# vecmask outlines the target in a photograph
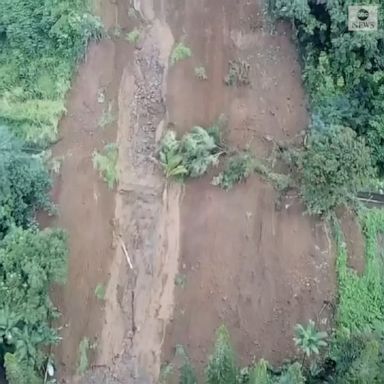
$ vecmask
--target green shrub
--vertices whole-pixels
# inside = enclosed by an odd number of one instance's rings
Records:
[[[25,362],[19,361],[16,355],[10,353],[6,353],[4,357],[4,365],[6,373],[6,377],[9,384],[43,384],[43,379],[41,379],[35,371],[33,367],[28,366]]]
[[[337,337],[337,341],[334,345],[331,353],[332,359],[336,362],[335,382],[340,384],[359,383],[365,384],[380,383],[382,379],[382,372],[384,368],[384,363],[381,351],[384,345],[382,338],[377,334],[369,332],[358,332],[352,334],[348,332],[340,332]]]
[[[193,127],[191,131],[183,136],[179,141],[174,131],[167,131],[160,144],[159,158],[165,173],[166,177],[173,177],[182,181],[185,177],[198,177],[203,175],[211,165],[217,165],[219,157],[221,153],[214,137],[209,134],[208,131],[201,127]]]
[[[117,167],[118,155],[118,149],[115,143],[110,143],[105,146],[101,153],[94,151],[92,160],[94,168],[97,169],[110,189],[113,189],[118,182],[118,171]]]
[[[37,156],[32,156],[25,151],[22,143],[11,135],[6,128],[0,126],[0,239],[7,233],[12,226],[20,226],[26,228],[34,223],[35,213],[40,209],[50,209],[51,206],[48,193],[51,187],[51,183],[48,171],[44,167],[42,159]]]
[[[241,153],[237,153],[230,157],[224,170],[217,176],[212,179],[212,184],[219,186],[225,190],[231,189],[234,185],[238,183],[243,182],[254,172],[255,168],[255,160],[252,155],[247,152],[243,152]]]
[[[188,59],[192,56],[192,52],[190,48],[186,46],[183,42],[179,42],[173,49],[170,58],[171,65],[173,65],[182,60]]]
[[[308,145],[299,160],[299,166],[302,177],[301,193],[310,213],[319,214],[324,214],[349,201],[355,197],[358,191],[369,183],[374,174],[371,158],[371,152],[361,137],[357,137],[356,133],[351,129],[342,127],[331,127],[321,131],[313,130],[309,136]]]
[[[33,229],[25,230],[19,228],[11,231],[0,243],[0,356],[7,352],[13,353],[20,364],[25,364],[33,369],[39,369],[43,363],[44,355],[42,347],[51,344],[56,343],[59,339],[55,331],[51,327],[51,321],[58,314],[49,298],[49,290],[51,283],[64,281],[66,274],[66,260],[67,256],[66,237],[62,230],[52,230],[38,231]]]
[[[129,43],[133,44],[137,44],[140,38],[140,33],[138,29],[136,28],[132,30],[132,31],[128,33],[126,37]]]

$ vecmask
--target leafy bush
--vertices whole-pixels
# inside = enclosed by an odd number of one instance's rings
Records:
[[[97,169],[110,189],[113,189],[118,182],[118,171],[117,167],[118,155],[118,149],[115,143],[110,143],[104,147],[101,153],[94,151],[92,160],[94,168]]]
[[[171,65],[173,65],[182,60],[188,59],[192,56],[192,52],[191,49],[181,42],[179,42],[173,49],[170,58]]]
[[[0,239],[3,238],[12,226],[20,226],[26,228],[34,222],[34,216],[37,210],[42,209],[49,209],[51,206],[48,194],[51,184],[48,171],[44,167],[42,159],[37,156],[32,156],[25,151],[21,142],[13,137],[6,128],[0,126]]]
[[[309,137],[308,147],[302,154],[299,160],[299,166],[302,177],[302,195],[310,213],[321,214],[326,213],[340,205],[344,204],[352,199],[360,189],[367,185],[374,174],[369,148],[367,147],[363,138],[357,136],[355,132],[349,128],[339,127],[331,127],[321,131],[313,129]]]
[[[226,190],[230,189],[236,184],[244,181],[254,172],[255,168],[255,159],[247,152],[243,152],[234,155],[230,157],[224,170],[217,176],[213,178],[212,183],[213,185],[217,185]]]
[[[32,368],[23,362],[18,360],[15,354],[6,353],[4,357],[4,368],[5,366],[7,380],[9,384],[43,384],[43,380],[37,375],[33,368]]]
[[[382,374],[384,367],[384,362],[381,350],[384,346],[382,337],[377,334],[369,332],[359,332],[355,333],[343,332],[343,334],[339,334],[337,341],[334,345],[331,355],[336,364],[334,377],[336,383],[344,384],[355,383],[380,383],[382,380]]]
[[[160,144],[159,158],[164,170],[166,177],[172,177],[181,180],[188,176],[191,177],[198,177],[203,175],[211,165],[216,165],[219,157],[221,153],[214,137],[208,133],[208,131],[201,127],[193,127],[191,131],[180,139],[177,139],[176,133],[172,131],[168,131],[165,135]]]

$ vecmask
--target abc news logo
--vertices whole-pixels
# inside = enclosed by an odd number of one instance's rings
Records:
[[[378,26],[378,6],[366,6],[360,5],[362,6],[348,6],[348,29],[351,31],[373,31],[377,30]]]

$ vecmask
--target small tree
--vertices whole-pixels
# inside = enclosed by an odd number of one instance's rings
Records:
[[[371,151],[365,144],[364,138],[358,137],[355,132],[349,128],[336,126],[321,130],[313,130],[309,138],[308,147],[299,158],[299,166],[302,177],[301,193],[310,213],[317,214],[324,214],[349,201],[354,198],[359,190],[368,184],[374,173],[371,158]]]
[[[314,354],[319,354],[320,348],[326,346],[327,344],[325,340],[327,337],[327,333],[317,331],[315,324],[311,319],[306,327],[298,323],[295,328],[295,334],[294,341],[299,350],[303,352],[303,365],[306,358]]]

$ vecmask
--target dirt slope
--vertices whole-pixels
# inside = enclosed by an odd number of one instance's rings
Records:
[[[209,178],[188,182],[181,209],[181,229],[180,280],[185,282],[178,287],[174,318],[168,329],[164,347],[164,361],[172,360],[175,344],[185,345],[195,364],[202,368],[213,342],[215,330],[222,322],[228,326],[243,363],[249,363],[253,357],[263,357],[277,363],[294,354],[292,338],[293,327],[296,323],[316,319],[325,301],[331,301],[334,287],[333,263],[324,225],[303,215],[303,208],[296,197],[286,199],[280,212],[276,207],[277,195],[269,185],[255,176],[245,184],[225,193],[211,186]],[[193,58],[171,69],[169,75],[167,105],[170,120],[177,130],[184,132],[197,124],[208,126],[223,112],[229,117],[227,141],[233,146],[253,148],[258,156],[267,155],[270,151],[270,139],[284,140],[294,137],[307,127],[306,103],[300,78],[300,70],[295,47],[289,39],[290,31],[282,25],[274,35],[269,34],[262,4],[257,2],[224,0],[195,2],[170,0],[168,4],[168,20],[177,39],[183,39],[193,52]],[[246,61],[251,65],[250,77],[251,87],[235,88],[226,87],[223,80],[228,70],[228,61],[239,58]],[[208,80],[203,82],[193,77],[193,67],[203,65],[207,68]],[[329,322],[327,311],[322,311],[320,320]]]

